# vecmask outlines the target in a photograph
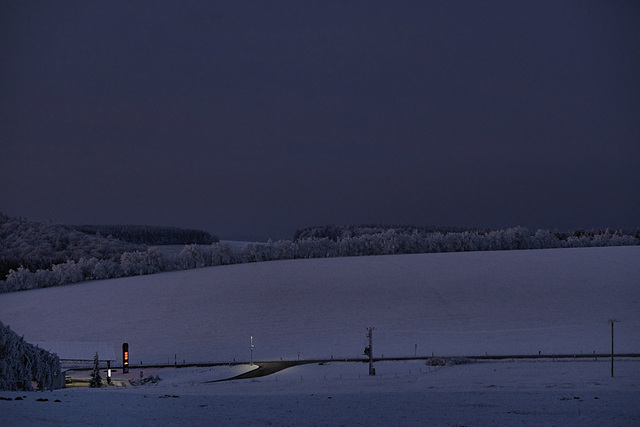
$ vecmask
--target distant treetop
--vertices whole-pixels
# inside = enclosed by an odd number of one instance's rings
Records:
[[[337,226],[333,225],[313,226],[300,229],[295,231],[293,239],[295,241],[313,238],[319,239],[324,238],[337,242],[344,238],[378,234],[390,231],[403,235],[432,233],[439,232],[445,234],[449,233],[472,232],[486,232],[487,230],[477,228],[453,226],[427,226],[405,225],[364,224],[363,224],[361,225],[343,225]]]
[[[88,234],[114,238],[120,240],[132,243],[148,245],[175,245],[198,244],[211,244],[219,241],[219,238],[205,231],[192,229],[185,229],[174,227],[153,226],[139,225],[80,225],[78,226],[71,226],[76,230]]]

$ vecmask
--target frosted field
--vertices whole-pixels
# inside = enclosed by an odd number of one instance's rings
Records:
[[[0,401],[3,425],[12,426],[39,425],[135,425],[144,426],[167,425],[277,425],[285,426],[308,425],[488,426],[505,425],[586,426],[637,426],[640,421],[640,368],[635,361],[616,361],[616,378],[610,378],[608,361],[534,362],[494,362],[429,369],[419,362],[376,362],[377,376],[367,377],[367,365],[338,363],[298,366],[262,379],[205,384],[198,381],[232,373],[228,368],[191,368],[155,370],[148,372],[163,378],[157,385],[137,387],[97,389],[76,388],[40,393],[0,392],[4,397],[27,396],[23,401]],[[37,402],[37,398],[47,398],[47,402]]]
[[[0,319],[28,341],[106,341],[119,348],[122,342],[129,342],[132,363],[173,363],[174,358],[188,362],[220,362],[249,360],[249,337],[254,336],[254,360],[282,359],[308,358],[361,357],[368,327],[375,327],[375,356],[414,356],[417,343],[417,355],[527,354],[610,352],[610,329],[606,321],[612,316],[622,321],[616,325],[617,351],[640,352],[637,334],[640,329],[640,247],[598,248],[406,255],[282,261],[227,266],[95,282],[0,295]]]
[[[162,379],[157,385],[96,390],[81,388],[26,394],[26,400],[0,401],[0,411],[12,425],[112,425],[117,418],[126,424],[333,425],[639,425],[640,421],[640,360],[617,360],[615,378],[610,378],[609,359],[587,359],[484,362],[439,368],[428,367],[421,361],[376,363],[377,376],[369,378],[366,364],[337,362],[343,358],[362,357],[367,327],[373,326],[375,357],[503,354],[610,353],[609,316],[621,321],[615,325],[616,353],[640,352],[640,246],[523,251],[435,254],[283,261],[212,268],[98,282],[0,295],[0,319],[28,341],[112,343],[117,352],[122,342],[129,342],[133,377],[138,375],[135,364],[178,362],[225,362],[250,360],[249,337],[254,336],[254,360],[300,359],[335,358],[333,363],[301,365],[264,378],[207,384],[201,382],[233,376],[249,366],[145,370],[144,375],[157,374]],[[0,392],[0,396],[15,397],[22,393]],[[49,398],[48,402],[35,402],[38,397]]]

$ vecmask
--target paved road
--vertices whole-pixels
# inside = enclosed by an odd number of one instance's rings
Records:
[[[297,361],[276,361],[274,362],[260,362],[258,368],[230,378],[217,380],[207,381],[204,383],[209,383],[242,379],[246,379],[255,378],[266,376],[299,364],[301,363]]]
[[[452,357],[409,357],[387,358],[374,359],[375,362],[390,361],[424,360],[428,363],[441,364],[447,360],[452,359],[485,360],[524,359],[552,359],[591,358],[610,358],[610,355],[602,354],[579,354],[565,354],[561,355],[484,355],[450,358]],[[368,361],[364,359],[326,360],[324,359],[317,360],[257,362],[258,368],[230,378],[217,380],[207,381],[204,383],[209,383],[243,379],[248,379],[266,376],[275,373],[293,366],[314,363],[345,362],[355,362],[362,363]],[[635,358],[640,357],[639,353],[633,353],[629,354],[616,354],[616,358]]]

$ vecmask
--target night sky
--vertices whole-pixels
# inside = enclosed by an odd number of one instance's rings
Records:
[[[199,228],[229,239],[291,238],[295,230],[309,225],[378,223],[504,228],[519,225],[533,229],[632,228],[640,226],[640,2],[630,0],[528,1],[79,1],[2,1],[0,11],[0,213],[66,224],[144,224]]]

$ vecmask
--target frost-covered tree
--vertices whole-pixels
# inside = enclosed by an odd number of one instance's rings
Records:
[[[224,242],[216,242],[211,245],[211,266],[226,265],[231,264],[237,262],[230,245]]]
[[[25,390],[29,391],[38,388],[42,390],[50,390],[61,387],[63,383],[60,364],[58,356],[26,342],[7,326],[0,322],[0,390]]]
[[[18,291],[23,290],[32,289],[30,281],[31,279],[31,272],[26,268],[21,266],[15,270],[10,270],[7,278],[5,286],[8,291]]]
[[[548,230],[537,230],[534,236],[534,239],[536,243],[536,249],[551,248],[557,248],[560,244],[556,235]]]
[[[249,243],[243,248],[242,253],[242,257],[245,262],[256,262],[269,261],[274,259],[274,252],[273,242],[269,241],[267,244],[255,243]]]
[[[206,264],[205,257],[202,252],[197,245],[193,244],[194,245],[186,245],[179,255],[179,260],[180,258],[182,268],[186,269],[199,268],[203,268]]]
[[[98,280],[103,279],[116,278],[122,276],[122,270],[120,266],[117,262],[110,260],[99,260],[95,265],[90,275],[91,279],[96,279]]]
[[[98,388],[102,386],[102,378],[100,374],[98,353],[96,352],[95,356],[94,357],[93,368],[89,385],[93,388]]]

